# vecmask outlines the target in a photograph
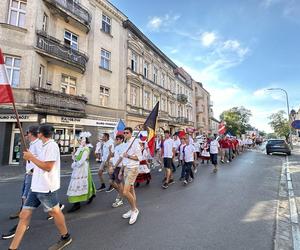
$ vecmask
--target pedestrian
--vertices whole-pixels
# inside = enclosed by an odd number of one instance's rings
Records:
[[[202,151],[201,154],[202,164],[204,164],[204,160],[205,162],[206,160],[208,165],[210,158],[209,148],[209,145],[207,141],[207,138],[205,138],[202,146],[201,147]]]
[[[182,169],[181,170],[181,175],[179,180],[182,181],[184,180],[185,172],[185,167],[183,159],[183,151],[186,144],[185,141],[185,136],[184,136],[180,138],[181,142],[180,146],[179,147],[179,163]]]
[[[164,131],[165,139],[163,143],[163,150],[162,155],[163,153],[163,159],[165,171],[165,175],[164,182],[162,186],[165,190],[166,189],[170,186],[168,185],[171,184],[175,183],[174,178],[173,180],[172,166],[172,162],[174,158],[175,154],[175,149],[174,142],[170,137],[170,132],[167,130]]]
[[[96,145],[95,152],[95,156],[96,162],[100,163],[101,162],[102,148],[103,145],[102,140],[101,138],[98,138],[98,141]]]
[[[100,181],[101,186],[96,190],[99,192],[103,191],[107,188],[106,187],[103,176],[104,171],[108,169],[109,165],[110,157],[111,159],[114,144],[110,137],[108,133],[103,133],[102,140],[103,144],[102,149],[102,157],[99,169],[98,174]],[[110,185],[106,192],[110,192],[114,190],[114,189],[112,185]]]
[[[114,148],[112,152],[112,162],[110,167],[109,170],[110,177],[112,182],[111,181],[112,186],[116,189],[118,193],[117,197],[115,201],[111,206],[115,208],[120,206],[123,205],[123,187],[122,178],[119,178],[119,174],[122,166],[123,164],[122,157],[121,157],[124,152],[124,135],[120,134],[118,134],[117,136],[116,134],[115,144]]]
[[[214,136],[211,142],[210,143],[210,153],[211,161],[214,167],[213,173],[214,172],[215,174],[218,170],[218,154],[220,146],[220,145],[217,139],[217,134],[214,134]]]
[[[139,211],[137,207],[136,198],[136,194],[134,189],[134,185],[138,172],[139,163],[142,159],[142,155],[141,148],[138,141],[131,135],[133,131],[131,127],[126,127],[124,130],[124,136],[126,141],[124,147],[124,152],[122,156],[123,160],[123,166],[119,174],[119,179],[121,179],[123,173],[124,177],[124,181],[123,196],[128,200],[131,209],[121,216],[125,219],[129,219],[129,224],[131,225],[135,223],[139,215]]]
[[[192,168],[195,158],[196,154],[194,146],[190,142],[189,137],[190,136],[186,135],[185,140],[186,145],[183,148],[183,156],[184,168],[185,174],[183,184],[186,185],[190,182],[192,182],[194,178],[193,171],[192,173]]]
[[[149,165],[149,157],[150,155],[148,147],[147,149],[146,141],[140,140],[140,144],[142,153],[142,159],[139,164],[139,173],[136,179],[135,186],[135,187],[139,187],[140,183],[146,182],[147,186],[150,183],[151,177]]]
[[[26,172],[24,178],[22,191],[21,198],[21,205],[20,209],[15,215],[11,215],[10,218],[12,219],[19,218],[19,215],[26,200],[30,191],[32,179],[33,171],[33,170],[35,166],[34,162],[26,161]],[[27,131],[26,136],[26,138],[29,142],[29,150],[33,155],[37,157],[39,156],[42,149],[42,141],[37,138],[37,136],[38,126],[30,126]],[[10,229],[8,233],[4,234],[2,234],[2,239],[8,239],[14,237],[17,228],[16,224],[12,229]]]
[[[54,217],[55,224],[61,236],[59,241],[49,248],[49,250],[55,250],[62,249],[71,243],[72,239],[67,229],[64,216],[59,206],[57,192],[60,187],[60,154],[58,145],[51,138],[53,134],[54,130],[52,126],[44,124],[39,127],[38,134],[38,138],[41,139],[43,144],[41,152],[38,158],[29,151],[25,151],[23,158],[35,164],[32,179],[31,189],[25,202],[19,217],[19,221],[15,236],[8,249],[18,249],[31,218],[33,210],[42,204],[44,206],[44,210]]]
[[[79,136],[80,140],[80,145],[74,155],[72,155],[73,161],[71,166],[73,170],[72,173],[71,178],[67,192],[68,197],[68,201],[74,205],[68,210],[68,214],[74,212],[80,209],[81,203],[87,201],[87,205],[91,203],[95,197],[96,191],[95,185],[92,178],[89,162],[89,158],[91,149],[89,139],[87,139],[91,136],[91,132],[81,132]]]
[[[179,146],[181,143],[181,142],[178,136],[178,132],[176,132],[173,136],[174,145],[175,149],[175,156],[173,161],[172,162],[173,173],[176,172],[176,167],[174,162],[177,161],[178,161],[178,152]]]

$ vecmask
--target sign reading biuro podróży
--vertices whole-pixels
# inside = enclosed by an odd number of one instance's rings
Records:
[[[296,120],[292,122],[291,126],[295,129],[300,129],[300,120]]]
[[[21,122],[37,122],[38,120],[38,115],[36,114],[19,114],[20,123]],[[16,122],[16,115],[12,114],[0,114],[0,122]]]

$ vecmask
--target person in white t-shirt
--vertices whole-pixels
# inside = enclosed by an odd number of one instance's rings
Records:
[[[102,139],[100,138],[98,138],[98,141],[96,145],[95,152],[96,162],[100,162],[101,161],[102,149],[102,144],[103,146]]]
[[[213,172],[216,173],[218,170],[218,154],[220,146],[220,145],[217,139],[217,135],[215,134],[214,133],[214,137],[213,137],[211,142],[210,143],[210,153],[211,161],[214,166],[214,168]]]
[[[195,158],[196,154],[194,146],[190,142],[189,137],[187,134],[185,137],[185,141],[186,145],[183,148],[183,154],[184,168],[185,174],[183,184],[187,185],[188,183],[193,181],[193,178],[194,176],[192,172],[192,168]]]
[[[170,137],[170,133],[167,129],[165,132],[164,130],[165,138],[165,139],[163,143],[163,149],[162,147],[163,153],[162,151],[165,171],[165,175],[164,184],[161,186],[165,189],[167,189],[169,185],[169,184],[173,184],[175,182],[173,178],[172,168],[172,162],[175,156],[175,147],[174,142]]]
[[[55,224],[61,236],[59,241],[49,248],[49,250],[62,249],[71,243],[72,239],[67,229],[64,216],[59,206],[57,192],[60,187],[60,154],[58,145],[51,138],[54,131],[53,127],[47,124],[39,126],[38,137],[43,143],[41,152],[38,157],[34,156],[30,151],[25,151],[23,158],[35,164],[32,181],[31,190],[27,198],[20,214],[20,218],[14,239],[11,243],[9,249],[18,249],[27,227],[28,226],[32,215],[32,211],[42,204],[46,213],[47,211],[54,219]]]
[[[103,191],[107,188],[106,187],[103,176],[104,171],[109,168],[109,162],[111,158],[114,145],[113,139],[112,141],[108,133],[103,133],[102,140],[103,144],[102,149],[102,154],[101,163],[99,169],[98,174],[100,181],[101,186],[96,190],[99,192]],[[114,190],[113,186],[111,184],[106,191],[106,192],[110,192]]]

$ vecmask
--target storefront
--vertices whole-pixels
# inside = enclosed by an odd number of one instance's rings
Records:
[[[1,151],[0,160],[0,165],[3,164],[8,165],[6,164],[13,165],[19,165],[21,158],[21,141],[20,132],[16,122],[16,118],[14,114],[0,114],[0,153]],[[20,114],[19,117],[23,130],[26,131],[27,127],[34,124],[38,123],[38,114]]]
[[[94,147],[97,142],[97,140],[104,132],[108,133],[112,133],[117,123],[117,120],[108,118],[90,119],[82,118],[64,117],[51,115],[47,115],[45,121],[47,123],[53,125],[55,132],[54,136],[54,140],[58,143],[59,147],[60,147],[61,155],[70,155],[79,145],[78,141],[80,132],[84,131],[88,131],[92,133],[91,142]]]

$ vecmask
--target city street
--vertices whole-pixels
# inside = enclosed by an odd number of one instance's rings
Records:
[[[128,206],[113,209],[111,205],[116,196],[116,192],[108,193],[97,193],[97,197],[91,205],[85,206],[78,212],[73,214],[66,214],[67,223],[73,238],[73,243],[66,249],[273,249],[276,224],[276,212],[281,168],[286,156],[275,155],[269,156],[258,150],[252,150],[244,153],[229,164],[223,164],[217,174],[212,174],[212,167],[205,164],[199,166],[195,181],[187,186],[184,186],[178,181],[165,190],[160,187],[163,175],[156,170],[152,174],[153,179],[149,186],[141,185],[137,192],[140,215],[136,224],[132,226],[128,225],[128,221],[121,218],[122,213],[128,211]],[[40,207],[33,217],[31,226],[22,243],[21,248],[25,250],[46,249],[59,238],[52,221],[46,221],[46,215]],[[9,220],[8,216],[18,208],[21,180],[0,183],[1,206],[0,211],[0,227],[1,233],[7,231],[16,221]],[[67,204],[65,194],[69,179],[67,176],[62,178],[62,188],[60,192],[61,201]],[[10,240],[6,241],[0,240],[0,249],[7,248]],[[97,187],[99,184],[96,174],[93,176]],[[176,171],[176,180],[178,180],[180,171]]]

